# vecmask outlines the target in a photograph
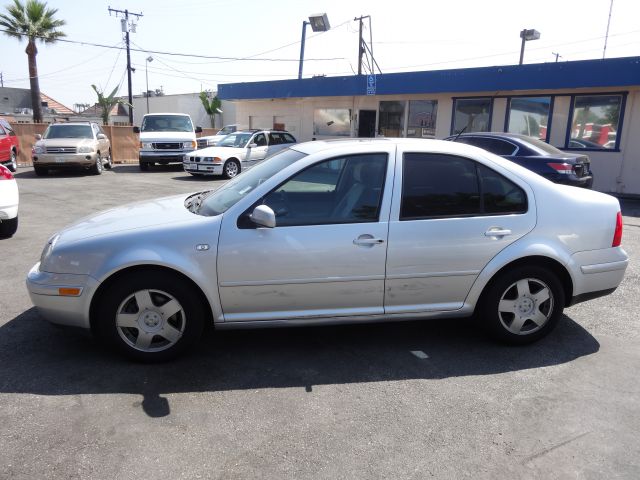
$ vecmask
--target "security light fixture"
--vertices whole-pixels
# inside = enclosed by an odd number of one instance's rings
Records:
[[[302,34],[300,55],[299,68],[298,79],[302,79],[303,64],[304,58],[305,41],[306,35],[306,29],[307,25],[311,25],[313,32],[324,32],[329,30],[330,26],[328,18],[326,13],[322,14],[317,14],[309,16],[309,21],[303,21],[302,26]]]
[[[524,50],[526,41],[536,40],[540,38],[540,32],[534,29],[523,29],[520,33],[520,38],[522,39],[520,55],[519,65],[523,65]]]

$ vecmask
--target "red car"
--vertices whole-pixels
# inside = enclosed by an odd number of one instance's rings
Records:
[[[12,172],[16,172],[17,166],[17,160],[19,149],[19,143],[18,138],[8,122],[4,119],[0,119],[0,164],[5,165]]]

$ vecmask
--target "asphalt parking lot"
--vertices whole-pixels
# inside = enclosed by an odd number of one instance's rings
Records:
[[[19,233],[0,243],[0,479],[73,479],[314,478],[635,479],[640,478],[640,285],[640,202],[624,202],[624,245],[632,260],[625,279],[615,294],[567,309],[558,330],[536,344],[525,347],[504,347],[487,340],[468,319],[373,325],[209,333],[192,355],[169,364],[145,365],[130,363],[104,349],[90,337],[51,326],[32,307],[23,282],[50,234],[78,218],[122,203],[219,187],[222,180],[195,179],[172,167],[140,172],[136,165],[119,165],[99,176],[71,173],[37,178],[31,168],[20,168],[17,174],[21,197]]]

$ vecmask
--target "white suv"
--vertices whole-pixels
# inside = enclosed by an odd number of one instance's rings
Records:
[[[232,133],[224,137],[216,146],[194,151],[185,156],[183,164],[184,170],[193,175],[223,175],[227,178],[232,178],[274,153],[297,143],[296,139],[288,132],[276,130],[245,130]]]

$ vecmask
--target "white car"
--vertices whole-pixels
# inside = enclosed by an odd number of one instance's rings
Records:
[[[19,194],[17,183],[13,175],[9,169],[0,164],[0,238],[4,238],[12,236],[17,230],[18,224],[18,216]]]
[[[198,149],[201,149],[209,147],[214,146],[227,135],[243,129],[234,124],[232,125],[226,125],[221,129],[214,135],[206,136],[202,136],[197,138],[197,145]]]
[[[308,142],[283,150],[216,190],[121,206],[81,220],[51,237],[26,280],[31,299],[43,316],[55,323],[88,328],[132,358],[148,361],[165,360],[185,351],[197,341],[206,325],[224,328],[291,326],[409,320],[473,316],[497,338],[516,345],[538,340],[555,328],[565,307],[611,293],[622,281],[629,259],[621,246],[622,219],[617,198],[591,190],[555,184],[529,170],[479,148],[452,142],[415,139],[361,139]]]
[[[193,175],[223,175],[227,178],[232,178],[269,156],[296,143],[296,139],[289,132],[274,130],[248,130],[246,131],[237,131],[226,136],[215,146],[195,151],[185,155],[183,163],[184,170]]]

